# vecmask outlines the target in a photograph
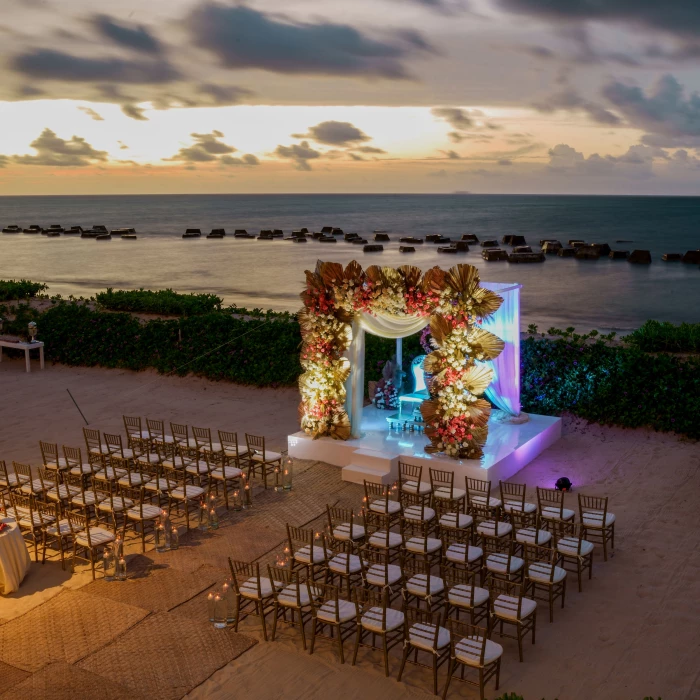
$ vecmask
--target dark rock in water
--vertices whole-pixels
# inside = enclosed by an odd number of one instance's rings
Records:
[[[481,244],[480,244],[482,248],[498,248],[499,243],[495,240],[486,240],[481,242]]]
[[[369,243],[366,239],[358,237],[359,238],[355,238],[350,241],[353,244],[359,244],[363,245]]]
[[[336,243],[337,239],[331,235],[324,235],[317,240],[322,243]]]
[[[479,243],[479,241],[478,237],[474,234],[463,234],[461,238],[461,240],[466,242],[469,243]]]
[[[572,239],[568,241],[568,245],[575,248],[578,247],[585,245],[585,241],[578,239]]]
[[[633,250],[631,254],[629,255],[628,260],[630,263],[641,264],[651,264],[652,260],[651,254],[649,250]]]
[[[273,232],[273,236],[278,237],[283,237],[284,235],[284,231],[279,229],[274,229]]]
[[[425,240],[429,242],[436,242],[441,238],[441,234],[429,234],[425,236]]]
[[[460,251],[455,248],[451,246],[440,246],[436,249],[438,253],[449,254],[455,254]]]
[[[417,244],[423,244],[423,239],[410,236],[406,236],[408,237],[401,237],[398,242],[412,244],[414,245]]]
[[[61,235],[61,232],[59,231],[53,230],[55,231],[48,231],[47,233],[47,237],[56,237]]]
[[[398,250],[402,253],[410,253],[415,252],[415,247],[411,246],[400,246]]]
[[[700,264],[700,249],[688,251],[683,255],[682,262],[687,263],[696,264]]]
[[[597,249],[591,246],[583,245],[575,248],[575,255],[576,259],[583,260],[599,260],[600,254]]]
[[[506,235],[502,237],[501,243],[513,246],[517,246],[526,245],[526,240],[524,236],[520,235]]]
[[[81,226],[72,226],[64,231],[67,234],[81,234],[83,230]]]
[[[272,236],[272,230],[268,230],[260,230],[260,232],[259,232],[261,236],[264,235],[268,236],[266,235]]]
[[[188,234],[201,234],[201,230],[198,228],[187,228],[185,233]]]
[[[542,248],[546,242],[559,242],[558,239],[552,239],[546,238],[548,239],[539,239],[539,244]]]
[[[378,233],[374,234],[374,241],[379,242],[389,242],[390,238],[388,234],[384,233]]]
[[[350,241],[356,238],[359,238],[359,235],[356,233],[345,233],[344,236],[344,240],[346,241]]]
[[[324,226],[321,230],[321,233],[327,234],[331,234],[333,230],[333,227],[328,226]]]
[[[111,234],[107,233],[105,234],[101,234],[96,236],[95,240],[100,241],[112,240],[112,238]]]
[[[82,235],[81,233],[81,238],[95,238],[98,236],[96,235],[101,235],[93,230],[89,230],[87,231],[83,231]]]
[[[304,227],[303,226],[300,230],[300,232],[305,234],[309,233],[308,228]]]
[[[662,255],[662,261],[673,262],[682,261],[683,255],[679,253],[667,253]]]
[[[561,247],[557,252],[558,257],[576,257],[576,248],[570,247]]]
[[[236,235],[246,234],[247,236],[247,230],[243,229],[235,229],[234,233],[234,237]]]
[[[126,240],[137,240],[137,234],[128,233],[126,234],[121,234],[121,239]]]
[[[514,247],[513,252],[514,253],[531,253],[533,252],[531,246],[523,245],[522,246],[518,246]]]
[[[598,243],[590,244],[590,248],[597,250],[600,256],[608,256],[611,251],[609,244],[605,243],[600,244]]]
[[[544,262],[546,258],[545,254],[541,252],[512,252],[507,258],[509,263],[535,263]]]
[[[102,225],[93,225],[92,229],[96,231],[108,232],[106,226]]]
[[[456,241],[452,243],[452,247],[461,252],[469,252],[470,248],[468,243],[464,241]]]
[[[451,243],[451,237],[447,236],[443,236],[441,235],[433,242],[436,243]]]
[[[562,249],[562,245],[559,241],[551,240],[547,240],[542,245],[542,251],[546,254],[551,254],[553,255],[558,253],[558,251]]]
[[[200,230],[192,230],[183,234],[182,238],[197,238],[201,237],[201,232],[198,231]]]
[[[618,243],[622,243],[633,242],[633,240],[629,239],[619,239],[614,242]]]
[[[627,259],[629,256],[629,251],[623,250],[611,250],[608,256],[611,259]]]
[[[211,230],[210,234],[213,235],[215,234],[225,236],[226,234],[225,229],[221,228],[217,228]]]
[[[343,235],[344,233],[343,229],[341,228],[333,228],[331,232],[333,236],[334,235]]]
[[[383,245],[379,244],[370,244],[364,246],[363,249],[364,252],[382,252],[384,249]]]
[[[292,240],[297,243],[306,243],[307,241],[308,240],[304,237],[295,237],[290,240]]]
[[[224,238],[224,234],[215,233],[211,233],[206,236],[207,239],[222,239]]]
[[[257,240],[274,240],[274,238],[271,230],[263,230],[257,238]]]
[[[314,231],[312,234],[313,239],[319,239],[322,237],[326,235],[331,235],[329,234],[325,234],[322,232],[320,232]]]
[[[501,249],[495,248],[489,248],[482,251],[482,258],[486,261],[504,261],[508,259],[508,255],[507,251]]]
[[[240,238],[251,239],[255,238],[254,234],[247,233],[247,231],[243,230],[239,230],[234,233],[234,238]]]

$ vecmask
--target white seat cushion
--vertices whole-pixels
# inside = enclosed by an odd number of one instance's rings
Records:
[[[93,491],[87,491],[85,492],[76,494],[71,500],[72,504],[85,507],[93,505],[97,502],[101,502],[105,497],[101,496],[97,499]]]
[[[204,489],[200,487],[189,485],[187,485],[186,492],[186,496],[188,500],[199,498],[204,492]],[[170,493],[171,496],[176,499],[183,500],[185,499],[185,493],[184,489],[181,485],[180,487],[174,488]]]
[[[430,483],[422,482],[418,483],[417,481],[413,480],[406,480],[402,485],[401,490],[408,493],[422,495],[426,495],[432,492],[432,487]]]
[[[72,475],[77,475],[90,474],[92,471],[92,465],[84,463],[79,466],[75,466],[71,468],[70,473]]]
[[[526,528],[516,531],[516,541],[520,543],[532,544],[536,544],[540,546],[543,546],[550,542],[552,538],[552,534],[546,530],[537,530],[533,527],[531,528]]]
[[[276,461],[280,460],[282,456],[281,453],[267,450],[265,452],[265,457],[264,461],[267,462]],[[258,462],[263,462],[263,458],[262,454],[256,453],[250,456],[252,460]]]
[[[491,521],[485,521],[477,526],[477,533],[481,535],[501,537],[506,537],[512,532],[512,526],[510,523]]]
[[[335,556],[329,561],[328,566],[331,571],[338,573],[358,573],[361,569],[361,563],[359,557],[345,553],[340,553]]]
[[[322,547],[313,546],[313,554],[311,555],[309,546],[305,546],[294,553],[294,560],[307,564],[312,563],[311,556],[313,556],[313,563],[318,563],[325,562],[327,559],[326,553]]]
[[[20,516],[19,525],[26,528],[38,528],[42,526],[55,521],[55,517],[44,515],[43,517],[37,512],[32,512],[31,519],[28,512],[23,515],[19,512]]]
[[[537,604],[534,600],[527,598],[522,598],[520,618],[518,618],[518,598],[513,596],[499,595],[494,602],[494,612],[496,616],[511,620],[523,619],[529,616],[536,610]]]
[[[134,505],[132,501],[121,496],[113,496],[112,500],[112,504],[106,495],[98,506],[99,511],[116,512],[121,512],[126,509],[130,508]]]
[[[21,493],[30,494],[39,493],[43,491],[43,485],[40,479],[34,479],[28,482],[24,482],[20,488]]]
[[[355,618],[357,614],[357,607],[354,603],[344,600],[338,600],[337,612],[335,601],[329,601],[323,604],[317,613],[318,619],[332,623],[341,623],[346,622]]]
[[[440,499],[447,499],[458,500],[464,498],[466,491],[462,489],[456,488],[452,488],[452,494],[450,497],[450,491],[449,487],[439,487],[434,490],[434,497]]]
[[[405,586],[407,591],[412,594],[422,597],[428,595],[432,596],[443,591],[444,589],[444,582],[442,578],[435,576],[430,576],[429,584],[426,580],[426,574],[417,574],[408,580]],[[429,587],[427,594],[425,589]]]
[[[509,562],[509,558],[507,554],[499,553],[494,553],[489,555],[486,559],[485,565],[488,570],[492,572],[506,574],[504,573],[512,574],[518,572],[524,565],[524,561],[522,558],[511,556]]]
[[[445,552],[445,558],[449,561],[457,563],[471,563],[477,560],[483,556],[483,550],[482,548],[464,544],[465,543],[452,543]]]
[[[593,550],[594,546],[591,542],[584,540],[581,541],[580,553],[578,547],[580,541],[576,538],[563,538],[557,542],[557,551],[565,555],[574,556],[580,555],[585,556],[589,555]]]
[[[536,512],[537,507],[535,504],[526,502],[524,504],[519,501],[510,501],[506,499],[503,504],[503,508],[506,513],[516,512],[520,513],[529,514]]]
[[[402,577],[402,571],[399,566],[391,564],[387,566],[386,573],[383,565],[373,565],[368,569],[366,577],[366,582],[371,585],[376,586],[390,586],[399,581]]]
[[[94,477],[99,480],[113,480],[120,479],[126,475],[128,471],[121,469],[114,469],[113,467],[109,466],[95,473]]]
[[[439,550],[442,546],[441,540],[434,538],[426,537],[413,537],[406,541],[405,546],[405,550],[415,553],[433,553]]]
[[[234,479],[240,477],[242,473],[240,469],[230,466],[225,466],[225,467],[212,470],[211,477],[215,479],[222,480],[227,479],[225,480]]]
[[[126,487],[139,487],[143,485],[149,481],[150,477],[137,472],[132,472],[134,473],[128,474],[118,480],[118,485]]]
[[[455,657],[463,663],[469,666],[478,668],[481,664],[481,651],[483,642],[481,639],[473,637],[466,637],[461,640],[455,646]],[[486,666],[498,660],[503,655],[503,647],[487,638],[484,652],[483,665]]]
[[[333,528],[333,537],[340,541],[357,540],[363,538],[365,535],[365,528],[362,526],[353,524],[352,529],[352,536],[350,533],[350,523],[343,523]]]
[[[299,607],[297,600],[297,586],[294,584],[286,587],[278,593],[278,598],[279,604],[288,607]],[[317,588],[304,582],[299,584],[299,601],[300,607],[307,607],[310,603],[310,592],[316,598],[320,597],[320,590]]]
[[[435,648],[435,635],[436,629],[435,625],[420,623],[415,623],[409,630],[409,639],[411,646],[430,651]],[[441,649],[448,645],[450,641],[450,635],[448,630],[439,626],[436,649]]]
[[[64,500],[70,498],[81,492],[80,491],[79,487],[68,486],[64,484],[58,484],[60,485],[56,488],[49,489],[46,493],[47,498],[54,500]]]
[[[592,529],[602,529],[603,525],[603,513],[584,512],[583,514],[582,521],[583,525]],[[615,515],[611,513],[605,513],[605,528],[610,527],[615,521]]]
[[[403,539],[402,534],[391,531],[388,532],[388,546],[387,543],[387,531],[377,531],[369,539],[369,544],[374,547],[383,549],[399,547],[403,545]]]
[[[429,522],[435,518],[435,512],[432,508],[415,505],[414,506],[410,506],[404,509],[404,518],[414,521],[423,522]]]
[[[203,474],[207,474],[209,471],[209,467],[208,463],[204,460],[197,460],[193,461],[190,461],[185,468],[185,470],[187,473],[199,475]]]
[[[143,462],[149,464],[157,464],[160,462],[160,458],[158,454],[152,453],[145,453],[137,455],[137,461]]]
[[[12,473],[8,473],[8,481],[0,480],[0,483],[5,486],[9,486],[15,488],[20,484],[29,481],[28,477],[23,475],[19,475]]]
[[[210,446],[207,442],[207,444],[203,444],[198,448],[202,451],[213,452],[221,452],[222,448],[221,444],[216,442],[212,442]]]
[[[477,607],[484,604],[489,598],[489,590],[480,587],[462,584],[453,587],[448,590],[448,599],[449,603],[455,606],[465,608],[471,608],[471,604],[472,588],[474,597],[473,606]]]
[[[101,443],[100,448],[94,447],[89,449],[89,453],[96,455],[107,454],[109,453],[109,449],[107,445],[106,444],[102,444]]]
[[[89,533],[92,546],[102,545],[114,540],[115,538],[112,532],[100,527],[90,527]],[[89,545],[86,532],[82,531],[76,535],[75,540],[78,545],[87,547]]]
[[[572,520],[575,516],[575,512],[572,510],[564,508],[561,512],[561,518],[560,515],[560,508],[553,506],[544,506],[541,510],[541,518],[548,520],[561,520],[565,521]]]
[[[159,506],[143,503],[140,508],[138,507],[131,508],[127,511],[127,515],[130,519],[139,520],[153,520],[159,518],[161,513],[161,509]]]
[[[45,462],[45,467],[48,469],[64,469],[68,466],[65,458],[58,457],[58,464],[53,460],[49,460]]]
[[[60,536],[65,536],[70,535],[72,531],[69,522],[66,518],[58,522],[58,524],[54,523],[55,524],[49,526],[46,531],[51,536],[55,536],[60,532]]]
[[[168,480],[162,477],[157,479],[153,479],[144,484],[144,488],[149,491],[168,491],[170,486]]]
[[[539,582],[549,584],[550,580],[554,583],[560,583],[566,576],[566,572],[563,568],[540,562],[536,562],[529,565],[527,573],[529,579]],[[552,575],[552,569],[554,569],[553,579],[551,579]]]
[[[114,446],[116,447],[109,448],[109,453],[116,456],[121,457],[125,459],[133,459],[134,454],[133,450],[129,448],[123,448],[123,454],[120,453],[118,447]]]
[[[237,450],[233,445],[229,446],[224,446],[223,450],[225,455],[230,457],[243,456],[247,455],[248,450],[246,445],[237,444]]]
[[[386,608],[386,617],[384,627],[383,610],[379,607],[374,607],[364,613],[361,619],[361,624],[363,628],[374,632],[388,632],[393,631],[404,625],[404,615],[401,611],[390,608]]]
[[[449,512],[451,513],[446,513],[440,518],[439,523],[442,526],[463,529],[470,527],[473,523],[473,519],[470,515],[463,513]]]
[[[470,495],[470,502],[476,505],[481,506],[487,506],[490,508],[495,508],[501,506],[501,501],[494,497],[489,497],[488,502],[485,496],[475,495]]]
[[[239,589],[241,596],[250,599],[259,599],[257,579],[255,577],[251,577],[241,584]],[[270,579],[266,577],[260,577],[260,592],[263,599],[273,595],[273,585]],[[275,588],[279,590],[284,586],[279,582],[275,582]]]
[[[383,514],[394,514],[400,511],[402,505],[397,501],[390,500],[388,501],[382,499],[373,501],[370,503],[369,508],[371,511]]]

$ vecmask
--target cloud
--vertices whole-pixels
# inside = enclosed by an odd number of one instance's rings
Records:
[[[215,130],[210,133],[203,134],[193,133],[191,135],[195,142],[193,145],[181,148],[173,157],[162,159],[168,161],[184,161],[189,163],[198,162],[211,162],[219,160],[218,156],[234,153],[237,149],[221,141],[224,136],[222,132]]]
[[[513,161],[509,159],[501,159],[497,161],[497,165],[500,166],[509,166],[513,165]]]
[[[121,23],[105,14],[100,14],[93,17],[92,23],[100,35],[122,46],[141,52],[149,54],[159,54],[162,50],[160,43],[146,27],[129,23]]]
[[[121,105],[121,111],[127,116],[135,120],[148,121],[148,117],[144,116],[144,109],[133,104],[127,104],[129,103]]]
[[[274,152],[280,158],[292,160],[296,165],[296,169],[303,171],[308,171],[312,170],[311,166],[308,161],[320,158],[322,153],[311,148],[308,141],[302,141],[301,144],[295,144],[288,146],[278,145]]]
[[[386,154],[387,152],[383,149],[371,146],[361,146],[351,149],[355,151],[366,154]]]
[[[453,150],[440,150],[439,152],[441,153],[447,158],[451,160],[458,160],[462,157],[455,151]]]
[[[623,155],[619,156],[592,154],[586,158],[582,152],[577,151],[567,144],[558,144],[549,150],[550,160],[548,164],[549,169],[556,172],[592,176],[608,176],[616,173],[627,177],[648,178],[653,176],[652,167],[655,159],[668,160],[667,154],[660,149],[638,144],[632,146]]]
[[[17,164],[62,167],[83,167],[107,161],[107,152],[94,149],[83,137],[73,136],[68,141],[57,136],[52,130],[45,128],[39,137],[29,145],[37,151],[36,155],[16,155],[11,157],[11,161]],[[9,157],[3,156],[7,163]]]
[[[574,111],[579,110],[584,111],[590,118],[599,123],[611,125],[615,125],[620,123],[619,117],[599,104],[584,98],[571,88],[568,87],[560,91],[551,94],[533,103],[532,106],[537,110],[544,113],[551,113],[561,109]]]
[[[93,109],[89,107],[85,106],[78,106],[78,109],[84,113],[92,119],[96,121],[104,121],[104,118],[97,112]]]
[[[686,97],[684,88],[673,75],[668,74],[663,76],[645,93],[640,87],[613,81],[604,86],[602,93],[626,118],[632,126],[645,129],[651,133],[642,138],[647,145],[672,147],[684,144],[687,146],[700,145],[700,94],[693,92]]]
[[[426,53],[428,44],[417,34],[395,33],[384,41],[372,39],[351,26],[326,22],[306,23],[278,18],[242,5],[229,6],[213,2],[203,2],[192,11],[185,24],[197,46],[215,55],[224,67],[237,69],[254,68],[285,74],[306,74],[365,77],[404,78],[410,77],[403,61],[417,54]]]
[[[335,146],[346,146],[355,145],[372,139],[359,129],[349,122],[343,122],[330,120],[321,123],[309,128],[308,134],[292,134],[293,138],[307,138],[318,143]]]
[[[259,159],[254,155],[250,154],[246,154],[239,158],[228,155],[222,155],[219,161],[221,164],[229,166],[237,166],[241,165],[246,166],[256,166],[260,164]]]
[[[445,169],[441,169],[437,171],[431,171],[427,173],[428,176],[433,177],[439,178],[443,178],[447,177],[448,173]]]
[[[42,96],[45,94],[43,90],[33,85],[26,84],[19,86],[16,90],[16,95],[22,98],[29,97],[37,97]]]
[[[212,97],[215,104],[224,105],[231,105],[236,104],[255,94],[254,92],[246,88],[235,86],[231,86],[219,85],[211,83],[204,83],[198,87],[198,92]]]
[[[468,3],[464,0],[409,0],[413,3],[440,14],[448,15],[452,15],[467,11],[469,8]],[[398,2],[405,3],[405,0],[398,0]]]
[[[130,147],[121,141],[119,140],[116,142],[118,143],[121,150],[125,150],[129,148]]]
[[[437,118],[446,121],[452,128],[458,131],[462,131],[467,130],[474,126],[474,121],[472,115],[466,110],[460,108],[448,107],[439,107],[431,109],[431,113]],[[482,113],[475,110],[474,115],[481,116]]]
[[[72,82],[97,82],[101,81],[138,84],[159,84],[171,82],[181,77],[180,72],[164,60],[135,61],[118,58],[85,58],[50,49],[33,49],[15,56],[10,61],[11,67],[17,72],[36,79]]]

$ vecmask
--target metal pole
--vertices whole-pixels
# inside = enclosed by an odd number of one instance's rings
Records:
[[[400,386],[397,386],[397,392],[400,396],[402,389],[403,384],[402,365],[402,338],[396,338],[396,365],[397,363],[398,376],[401,377],[400,382]]]

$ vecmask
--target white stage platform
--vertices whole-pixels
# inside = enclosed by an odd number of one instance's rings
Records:
[[[301,431],[287,437],[289,456],[301,459],[318,460],[341,467],[343,480],[362,484],[363,480],[390,483],[398,478],[398,459],[417,465],[456,472],[456,484],[460,484],[465,476],[496,482],[511,477],[561,437],[561,418],[529,414],[530,420],[526,423],[515,425],[490,421],[488,438],[482,460],[454,460],[442,454],[426,454],[423,448],[430,443],[423,433],[389,429],[386,418],[389,413],[368,405],[363,411],[362,434],[360,438],[341,441],[325,437],[315,440]]]

